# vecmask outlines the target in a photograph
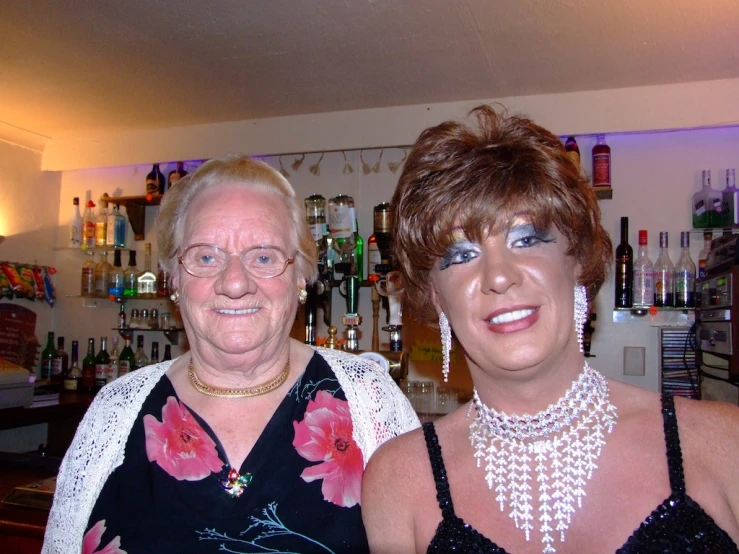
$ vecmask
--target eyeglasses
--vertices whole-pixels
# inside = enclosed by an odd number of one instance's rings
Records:
[[[238,253],[229,253],[216,245],[199,243],[188,246],[178,259],[180,263],[188,273],[196,277],[205,278],[215,277],[224,271],[227,266],[231,256],[239,256],[242,266],[246,268],[250,274],[257,278],[268,279],[276,277],[284,273],[288,265],[294,262],[295,256],[289,257],[279,248],[267,246],[257,246]]]

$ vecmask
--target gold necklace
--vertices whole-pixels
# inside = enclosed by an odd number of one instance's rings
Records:
[[[202,382],[195,373],[191,359],[188,366],[188,374],[190,382],[194,389],[200,393],[208,396],[226,398],[232,398],[253,397],[263,395],[272,391],[278,388],[286,381],[290,371],[290,364],[289,359],[283,370],[275,379],[257,386],[238,389],[228,389],[212,387]]]

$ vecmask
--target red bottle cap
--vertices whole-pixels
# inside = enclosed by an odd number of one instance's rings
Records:
[[[92,208],[96,206],[96,204],[91,200],[90,200],[86,203],[86,207]]]
[[[641,246],[646,246],[648,243],[647,235],[647,230],[640,230],[638,236],[638,244]]]

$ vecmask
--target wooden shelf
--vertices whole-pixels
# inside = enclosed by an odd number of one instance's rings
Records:
[[[125,207],[128,217],[130,223],[134,233],[134,240],[144,240],[145,232],[145,208],[149,206],[159,206],[163,195],[159,194],[149,194],[140,196],[120,196],[116,197],[106,196],[101,196],[101,201],[108,203]]]
[[[185,331],[184,328],[155,329],[147,328],[112,328],[112,330],[117,331],[124,339],[133,337],[131,336],[138,332],[161,332],[170,343],[177,346],[179,342],[179,334]]]
[[[612,199],[612,192],[613,194],[612,188],[604,188],[600,189],[594,189],[596,194],[596,197],[600,200],[608,200]]]

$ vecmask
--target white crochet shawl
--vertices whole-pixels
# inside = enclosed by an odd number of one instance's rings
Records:
[[[126,442],[144,401],[172,363],[168,361],[146,367],[121,377],[100,391],[86,413],[61,464],[52,508],[48,520],[42,554],[68,554],[81,552],[83,536],[94,505],[108,477],[124,461]],[[419,420],[405,397],[386,372],[373,362],[341,351],[318,348],[317,352],[325,359],[335,374],[347,398],[354,425],[353,437],[362,451],[365,466],[376,448],[389,439],[419,426]]]

